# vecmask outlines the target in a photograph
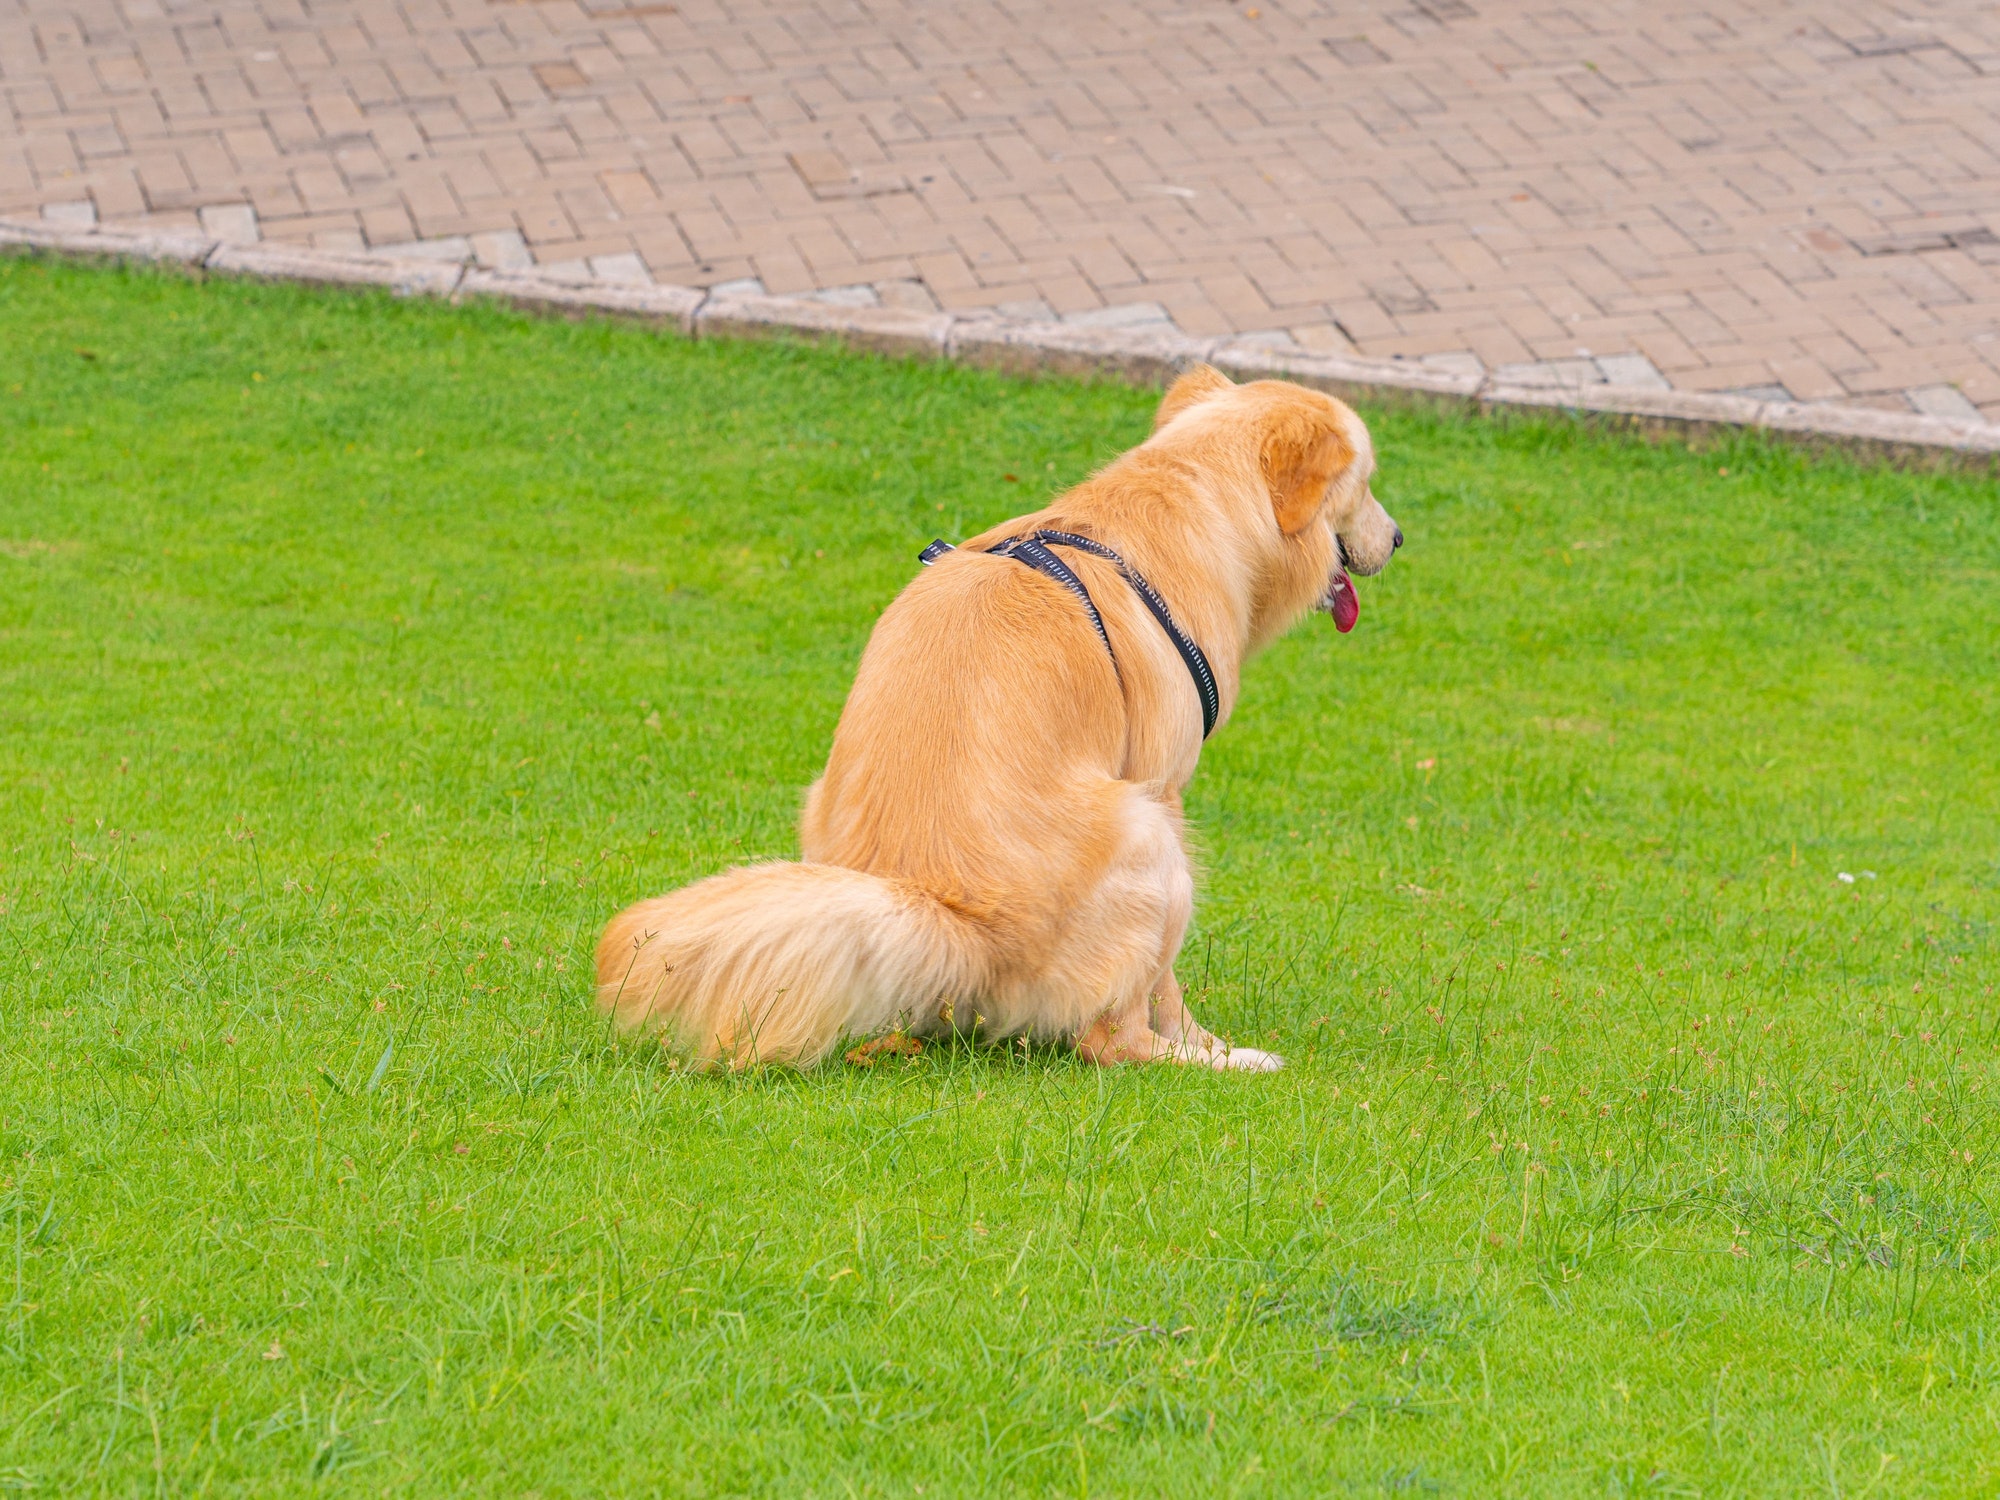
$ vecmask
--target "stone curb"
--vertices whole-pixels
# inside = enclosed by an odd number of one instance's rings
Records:
[[[954,322],[950,316],[879,307],[847,307],[807,300],[733,293],[708,295],[694,318],[695,333],[702,337],[768,338],[789,336],[814,341],[834,341],[856,349],[898,357],[941,358],[946,355],[946,340]]]
[[[1968,423],[1922,415],[1812,403],[1765,402],[1733,395],[1603,385],[1572,388],[1533,386],[1435,370],[1420,364],[1291,351],[1243,340],[1193,338],[1170,329],[1096,328],[924,313],[660,285],[578,284],[535,273],[467,269],[460,264],[270,244],[237,245],[190,234],[61,229],[43,223],[0,220],[0,250],[178,266],[221,274],[315,284],[383,287],[405,296],[491,300],[537,312],[634,318],[698,337],[759,338],[794,337],[894,356],[940,359],[1021,376],[1053,375],[1161,386],[1191,364],[1208,360],[1235,379],[1286,378],[1350,400],[1541,413],[1560,411],[1686,438],[1729,428],[1765,432],[1785,439],[1898,459],[2000,460],[2000,424]]]
[[[132,233],[103,230],[62,229],[44,224],[0,220],[0,248],[12,248],[81,259],[122,261],[151,264],[176,264],[194,269],[203,265],[216,248],[217,241],[200,235],[180,233]]]
[[[1193,339],[1172,330],[1086,328],[1060,324],[1008,323],[990,319],[964,319],[952,327],[947,351],[953,362],[1020,376],[1053,375],[1089,379],[1113,379],[1141,385],[1165,385],[1184,369],[1209,357],[1214,341]]]
[[[1215,348],[1210,361],[1225,374],[1237,379],[1285,379],[1349,400],[1380,400],[1383,390],[1393,391],[1406,400],[1446,406],[1467,406],[1476,399],[1483,385],[1481,377],[1446,373],[1412,363],[1285,351],[1239,341],[1226,341]]]
[[[695,331],[694,317],[706,298],[699,290],[673,286],[585,284],[563,282],[530,273],[475,269],[466,271],[452,295],[456,302],[479,299],[496,301],[526,311],[578,317],[607,314],[668,325],[690,337]]]
[[[330,252],[268,244],[224,244],[219,245],[202,264],[205,271],[257,279],[327,285],[385,286],[400,295],[450,297],[463,277],[465,268],[455,263]]]

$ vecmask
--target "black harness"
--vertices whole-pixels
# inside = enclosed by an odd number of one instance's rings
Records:
[[[989,555],[1011,557],[1055,580],[1078,599],[1105,648],[1122,685],[1122,674],[1102,618],[1080,577],[1049,548],[1053,546],[1071,547],[1111,563],[1153,614],[1174,645],[1192,679],[1200,699],[1204,740],[1212,733],[1219,715],[1219,690],[1207,658],[1198,645],[1179,627],[1166,603],[1156,590],[1114,550],[1090,538],[1064,531],[1042,530],[1005,540],[991,549]],[[923,549],[919,559],[926,567],[955,548],[939,538]]]

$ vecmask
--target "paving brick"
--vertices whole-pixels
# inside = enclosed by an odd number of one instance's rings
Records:
[[[1201,333],[1292,326],[1360,355],[1475,356],[1492,366],[1636,352],[1686,390],[1777,383],[1808,399],[1951,405],[1956,412],[2000,406],[2000,248],[1949,231],[2000,228],[2000,11],[1957,3],[1877,12],[1784,0],[1717,19],[1695,0],[1619,0],[1577,11],[1356,1],[1332,25],[1312,12],[1057,6],[1038,0],[1003,11],[971,0],[764,0],[591,10],[570,0],[491,6],[483,0],[227,0],[215,11],[89,3],[77,14],[0,0],[0,208],[92,201],[104,216],[189,225],[196,210],[252,204],[266,238],[350,246],[377,239],[485,237],[484,264],[617,257],[711,281],[761,275],[775,291],[910,279],[924,298],[958,309],[1008,301],[1072,311],[1150,301]],[[1915,26],[1950,46],[1873,54],[1845,43]],[[792,161],[826,154],[840,170],[810,181]]]

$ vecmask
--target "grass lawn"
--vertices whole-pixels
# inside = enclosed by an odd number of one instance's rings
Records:
[[[865,1067],[713,1078],[606,1036],[587,1006],[590,944],[620,904],[752,857],[784,856],[872,618],[916,570],[917,547],[1027,509],[1145,433],[1150,395],[329,294],[0,261],[0,1488],[49,1494],[376,1493],[770,1495],[1975,1494],[2000,1488],[2000,1127],[2000,505],[1989,480],[1866,469],[1746,441],[1699,455],[1546,425],[1374,413],[1384,499],[1410,538],[1345,639],[1316,618],[1259,661],[1190,793],[1206,884],[1181,972],[1200,1016],[1294,1061],[1275,1077],[1088,1068],[1057,1052],[942,1050]]]

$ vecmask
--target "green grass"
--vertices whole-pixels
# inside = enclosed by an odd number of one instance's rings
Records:
[[[1411,539],[1345,639],[1317,618],[1259,661],[1189,796],[1207,873],[1182,971],[1199,1015],[1294,1060],[1275,1078],[1085,1068],[1058,1052],[932,1050],[914,1061],[729,1078],[685,1075],[591,1019],[585,974],[596,929],[622,903],[752,857],[783,856],[873,616],[915,570],[916,548],[1026,509],[1144,434],[1149,395],[394,302],[8,261],[0,270],[0,1489],[69,1494],[481,1493],[725,1495],[1972,1494],[2000,1489],[1999,1168],[2000,511],[1988,480],[1862,468],[1745,441],[1698,455],[1547,424],[1375,413],[1383,496]]]

